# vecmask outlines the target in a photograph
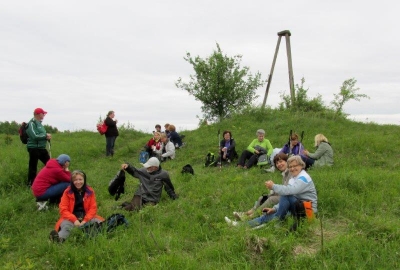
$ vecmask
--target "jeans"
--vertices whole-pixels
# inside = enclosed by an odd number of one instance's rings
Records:
[[[55,203],[59,202],[64,191],[70,184],[71,183],[65,182],[60,182],[60,183],[50,186],[43,195],[36,197],[37,201],[45,201],[49,200],[53,203],[54,202]]]
[[[37,167],[39,159],[44,165],[45,165],[50,158],[48,151],[45,149],[32,148],[28,148],[29,155],[29,159],[28,180],[28,186],[31,186],[37,174]]]
[[[113,137],[106,137],[106,156],[111,156],[109,155],[113,156],[114,154],[114,148],[115,142],[117,137],[115,136],[111,136]]]

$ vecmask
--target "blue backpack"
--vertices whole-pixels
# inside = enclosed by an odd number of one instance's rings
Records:
[[[140,153],[139,158],[139,162],[143,164],[146,163],[149,158],[149,153],[147,151],[143,150]]]

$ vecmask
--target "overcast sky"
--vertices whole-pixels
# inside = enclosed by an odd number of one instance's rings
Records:
[[[399,1],[373,1],[349,0],[328,1],[244,1],[193,0],[177,1],[48,1],[0,1],[0,121],[25,121],[30,119],[35,108],[39,106],[49,112],[43,122],[63,130],[94,130],[100,116],[104,117],[109,110],[114,110],[119,123],[131,123],[136,129],[151,132],[156,124],[174,123],[178,129],[195,129],[198,124],[197,115],[201,117],[201,104],[183,90],[176,88],[175,83],[180,76],[185,81],[189,81],[189,75],[194,73],[192,66],[183,59],[187,52],[205,58],[212,54],[218,42],[223,52],[229,56],[242,55],[242,66],[248,66],[253,74],[259,71],[265,81],[269,74],[278,38],[277,31],[291,30],[291,45],[295,84],[299,84],[303,76],[311,98],[320,93],[327,105],[333,98],[333,94],[338,92],[344,80],[355,77],[361,93],[368,94],[372,99],[348,102],[343,109],[354,118],[378,122],[400,124],[400,79],[399,72],[400,68]],[[280,94],[284,91],[288,94],[289,84],[285,43],[282,39],[267,104],[274,107],[281,101]],[[259,97],[253,104],[261,104],[266,90],[264,85],[257,90]]]

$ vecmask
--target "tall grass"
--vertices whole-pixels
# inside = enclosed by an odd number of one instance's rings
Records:
[[[399,161],[400,155],[399,126],[355,123],[344,119],[333,120],[308,113],[291,114],[274,110],[263,111],[254,109],[216,124],[202,127],[193,131],[183,131],[187,146],[178,150],[176,159],[162,164],[163,168],[169,171],[180,199],[171,201],[164,191],[160,204],[154,207],[148,207],[137,213],[124,212],[114,208],[120,203],[131,198],[138,185],[138,180],[128,176],[126,190],[120,201],[116,202],[107,192],[108,182],[117,172],[124,161],[139,167],[138,154],[151,135],[126,129],[122,130],[116,142],[116,155],[112,158],[105,158],[105,137],[91,132],[58,133],[53,135],[51,150],[53,158],[64,152],[71,156],[71,169],[83,169],[87,174],[89,183],[96,191],[99,214],[105,217],[117,211],[125,214],[131,225],[127,228],[120,227],[113,233],[100,235],[92,239],[87,238],[77,229],[62,245],[49,242],[48,236],[59,216],[57,206],[52,206],[47,212],[37,212],[34,197],[26,186],[28,155],[25,147],[15,135],[11,142],[0,136],[1,157],[0,162],[0,264],[3,269],[192,269],[400,269],[400,237],[399,224],[400,210]],[[251,230],[245,227],[228,227],[224,221],[224,216],[232,216],[232,211],[248,210],[259,196],[265,192],[264,181],[268,179],[281,182],[280,173],[267,174],[258,168],[239,170],[234,167],[204,168],[203,163],[208,151],[218,152],[218,130],[230,129],[236,141],[239,154],[255,136],[255,131],[260,128],[265,129],[273,147],[280,147],[287,141],[290,130],[305,131],[303,143],[309,150],[313,150],[314,134],[321,133],[327,136],[335,152],[335,167],[309,170],[316,185],[319,199],[319,216],[315,222],[307,223],[296,232],[288,234],[286,227],[276,228],[272,223],[259,230]],[[193,167],[196,175],[181,175],[181,168],[189,162]]]

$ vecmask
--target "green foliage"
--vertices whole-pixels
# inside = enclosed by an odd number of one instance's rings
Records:
[[[21,124],[22,123],[18,123],[15,121],[11,121],[13,122],[4,121],[6,122],[0,122],[0,134],[17,135],[18,135],[19,128]],[[57,128],[49,125],[44,125],[45,128],[47,133],[49,133],[53,134],[59,132]],[[28,122],[29,120],[25,121]]]
[[[344,104],[351,100],[361,101],[361,98],[365,98],[369,99],[369,97],[365,94],[363,94],[355,93],[360,90],[359,88],[355,88],[355,85],[357,81],[353,78],[347,80],[346,80],[345,80],[342,85],[338,94],[334,94],[334,99],[331,103],[335,112],[337,116],[341,116],[341,115],[345,116],[347,115],[343,113],[343,108]]]
[[[138,155],[144,144],[152,135],[129,129],[123,130],[117,140],[114,158],[105,158],[105,138],[96,132],[65,132],[54,134],[52,141],[52,157],[65,153],[71,156],[71,170],[82,169],[87,173],[88,184],[95,188],[99,214],[105,217],[117,212],[123,213],[131,224],[127,229],[119,227],[115,232],[87,239],[77,227],[64,244],[49,243],[48,236],[59,216],[58,209],[55,205],[45,212],[37,212],[31,190],[25,186],[28,163],[28,153],[16,135],[11,135],[13,140],[9,145],[0,139],[1,154],[0,165],[0,253],[1,269],[224,269],[399,269],[400,232],[399,227],[400,207],[398,178],[400,180],[400,142],[397,137],[400,131],[400,126],[355,123],[344,118],[333,120],[328,116],[311,112],[296,112],[257,108],[253,107],[215,124],[203,125],[198,130],[184,131],[186,146],[178,150],[176,159],[162,163],[162,168],[168,170],[180,198],[172,202],[164,192],[158,206],[147,207],[138,213],[123,212],[115,206],[131,199],[139,184],[137,179],[127,175],[126,192],[117,203],[107,190],[108,184],[125,161],[139,167]],[[228,228],[224,220],[224,216],[232,217],[232,211],[245,211],[252,207],[255,200],[266,191],[264,183],[268,178],[279,184],[281,180],[280,173],[266,174],[258,168],[240,170],[232,166],[220,168],[203,168],[204,158],[208,151],[216,152],[218,148],[218,129],[232,131],[239,155],[255,137],[255,130],[264,127],[273,146],[280,147],[287,142],[288,130],[305,131],[303,143],[309,149],[313,148],[315,134],[321,133],[328,137],[334,150],[335,166],[309,170],[318,191],[318,219],[310,223],[306,223],[295,233],[286,232],[291,220],[284,227],[276,228],[274,222],[259,230],[251,230],[245,226]],[[179,172],[188,162],[194,167],[195,175],[183,175]]]
[[[187,91],[203,104],[201,108],[205,118],[210,121],[216,120],[220,121],[221,119],[229,116],[234,112],[240,111],[251,103],[257,96],[255,93],[256,89],[265,83],[261,79],[261,74],[258,72],[253,76],[250,72],[248,67],[240,67],[242,55],[238,55],[231,57],[225,56],[217,42],[217,50],[214,50],[213,54],[204,60],[198,56],[193,58],[189,52],[184,59],[193,66],[196,75],[190,75],[190,83],[185,83],[180,77],[176,83],[177,87]]]

